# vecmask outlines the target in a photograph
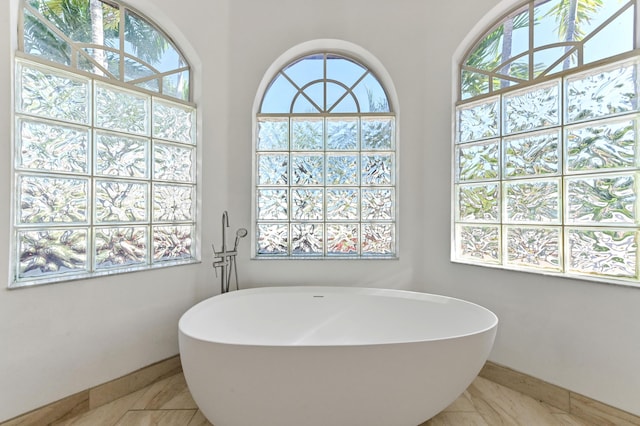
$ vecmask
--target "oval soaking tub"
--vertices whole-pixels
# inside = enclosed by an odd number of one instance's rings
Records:
[[[179,320],[179,345],[184,374],[192,396],[204,415],[216,426],[358,426],[416,426],[440,412],[456,399],[476,377],[487,358],[494,342],[498,320],[491,311],[470,302],[442,296],[397,290],[331,287],[267,287],[226,293],[203,301],[189,309]]]

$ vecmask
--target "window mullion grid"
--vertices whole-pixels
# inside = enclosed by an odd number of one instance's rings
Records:
[[[362,116],[357,118],[357,159],[358,157],[357,166],[357,184],[358,189],[357,218],[358,237],[357,252],[357,256],[363,256],[363,243],[364,239],[363,226],[363,211],[362,207],[363,203],[362,196],[362,174],[363,176],[362,163]],[[364,77],[366,73],[358,79],[358,84]],[[360,112],[360,108],[358,104],[358,109]]]
[[[157,182],[155,179],[155,170],[154,166],[155,162],[156,142],[154,126],[154,116],[153,112],[155,107],[156,98],[151,96],[149,108],[149,124],[150,128],[148,138],[149,136],[149,152],[147,156],[147,163],[148,171],[147,175],[148,189],[149,190],[147,204],[147,221],[146,225],[147,229],[147,265],[152,266],[154,263],[154,240],[155,225],[156,225],[154,217],[154,199],[155,185]]]
[[[143,135],[130,130],[110,129],[110,125],[101,123],[97,114],[97,81],[128,90],[149,98],[150,107],[146,114],[150,123],[153,108],[151,104],[152,95],[169,99],[173,102],[188,105],[179,97],[162,96],[162,79],[158,79],[159,93],[139,87],[131,87],[132,83],[125,83],[125,22],[130,9],[115,2],[103,0],[104,3],[120,10],[119,37],[119,45],[117,49],[107,49],[118,56],[117,66],[120,76],[117,81],[111,73],[105,77],[80,68],[79,56],[93,63],[93,57],[84,51],[84,47],[103,48],[89,44],[76,43],[70,39],[69,35],[59,29],[29,4],[25,3],[19,16],[19,43],[20,51],[16,52],[16,62],[18,67],[27,60],[34,63],[33,68],[45,77],[38,77],[37,84],[46,83],[47,79],[63,77],[72,80],[83,80],[87,91],[87,97],[80,103],[77,98],[77,88],[72,87],[66,88],[61,86],[67,93],[76,97],[73,101],[65,106],[60,106],[55,102],[46,105],[44,115],[36,109],[22,112],[19,106],[14,114],[14,127],[22,119],[30,119],[55,128],[61,126],[81,128],[87,131],[86,139],[82,138],[82,145],[78,144],[85,152],[81,154],[77,146],[65,147],[73,151],[70,161],[78,162],[82,154],[87,168],[80,171],[75,167],[70,167],[65,162],[61,165],[55,162],[57,157],[45,144],[51,141],[60,145],[58,140],[48,135],[40,136],[42,148],[50,155],[52,166],[37,168],[33,159],[30,165],[18,164],[17,152],[13,157],[14,184],[13,222],[14,228],[12,257],[16,256],[12,266],[15,278],[10,287],[43,283],[55,282],[101,275],[105,274],[149,267],[153,260],[153,195],[155,187],[152,168],[155,141],[151,136],[151,130]],[[86,253],[74,252],[53,261],[52,269],[43,268],[37,273],[20,277],[20,248],[19,233],[32,229],[48,231],[81,231],[86,238],[82,248]],[[20,223],[23,212],[19,206],[22,195],[17,184],[22,180],[21,176],[30,175],[39,178],[66,179],[60,199],[69,203],[80,204],[76,209],[83,208],[85,213],[80,217],[75,211],[67,215],[47,216],[43,219],[34,218],[35,223]],[[98,136],[103,132],[124,137],[145,138],[147,171],[147,175],[121,173],[111,174],[102,172],[98,165],[98,152],[104,142]],[[123,264],[103,265],[98,269],[97,242],[100,228],[113,230],[126,228],[146,230],[146,262],[133,262],[133,267],[126,259]],[[98,210],[98,198],[103,188],[98,186],[98,181],[107,184],[124,184],[126,188],[120,190],[129,191],[128,184],[137,185],[140,191],[144,190],[146,201],[144,208],[145,220],[139,216],[121,216],[113,220],[101,220]],[[31,13],[41,25],[68,44],[71,54],[70,61],[58,61],[43,54],[25,52],[25,13]],[[175,184],[189,188],[192,203],[189,220],[176,219],[164,221],[171,227],[188,225],[193,233],[196,226],[195,196],[197,183],[195,173],[188,182],[178,181],[166,181],[167,184]],[[74,107],[73,102],[85,105],[88,112],[82,119],[75,119],[73,115],[67,115],[66,106]],[[192,154],[191,161],[192,165],[196,163],[195,150],[195,132],[192,127],[192,137],[188,141]],[[17,68],[17,92],[21,93],[24,89],[24,83],[20,78],[22,71]],[[71,179],[76,179],[83,184],[83,197],[79,202],[78,188]],[[52,250],[67,244],[61,240],[52,242]],[[116,113],[108,107],[108,119],[114,118]],[[82,267],[77,267],[79,256],[83,257]],[[21,137],[17,134],[13,142],[15,147]],[[140,261],[141,253],[137,253],[132,257]],[[50,207],[56,210],[59,199]],[[188,71],[190,67],[186,66],[180,71]],[[47,107],[54,113],[51,117],[52,112],[46,112]],[[125,204],[122,209],[130,207]],[[38,162],[39,157],[33,157]],[[176,260],[186,260],[181,257]],[[107,70],[99,65],[102,70]]]
[[[568,251],[567,240],[566,223],[568,203],[568,196],[565,183],[567,170],[566,156],[567,144],[566,136],[567,112],[566,76],[562,76],[560,80],[561,87],[559,92],[560,116],[560,133],[559,142],[560,146],[559,153],[559,165],[561,199],[560,216],[560,247],[563,249],[560,251],[561,261],[560,270],[562,274],[567,274],[567,263],[570,258]],[[579,62],[581,59],[583,49],[579,49]]]
[[[315,225],[322,233],[322,250],[312,242],[312,247],[319,248],[313,257],[303,253],[294,253],[293,232],[289,235],[287,256],[291,258],[350,258],[362,256],[363,225],[373,223],[395,223],[395,212],[390,220],[379,218],[375,208],[376,200],[371,200],[371,219],[364,220],[362,202],[363,188],[372,189],[378,184],[382,185],[384,178],[379,182],[374,178],[363,187],[363,155],[395,155],[395,145],[385,152],[383,144],[390,142],[384,131],[389,128],[384,119],[372,124],[371,132],[376,144],[382,144],[383,150],[378,146],[367,147],[366,153],[362,148],[362,113],[359,108],[358,97],[353,91],[371,72],[365,67],[361,67],[363,71],[348,78],[344,83],[344,93],[337,93],[339,99],[329,106],[328,96],[332,93],[328,84],[329,54],[325,52],[322,56],[322,77],[310,78],[308,84],[296,83],[287,74],[288,67],[281,68],[272,81],[281,76],[291,85],[291,100],[286,111],[258,112],[256,116],[259,122],[286,116],[289,120],[288,182],[287,219],[289,232],[296,225]],[[299,145],[294,139],[294,122],[304,123],[322,118],[322,144],[314,143],[315,129],[305,135],[312,143]],[[301,95],[315,107],[319,107],[318,112],[304,113],[293,112],[294,102]],[[315,104],[305,91],[306,87],[322,82],[322,92],[323,102]],[[326,109],[338,105],[346,96],[352,96],[356,106],[348,106],[350,112],[334,113]],[[385,177],[389,158],[370,158],[373,168]],[[349,117],[344,127],[331,127],[335,138],[330,146],[328,124],[330,117],[340,122]],[[255,175],[254,184],[258,190],[272,187],[261,178],[259,164],[254,170]],[[278,222],[267,219],[271,214],[262,215],[259,207],[253,211],[257,216],[256,224]],[[276,150],[265,147],[256,146],[255,155],[276,154]],[[367,114],[374,118],[389,117],[390,121],[396,116],[390,111]],[[336,239],[332,244],[345,243],[336,247],[333,254],[329,241],[329,228]],[[383,203],[388,203],[388,193],[368,193],[372,197],[380,196]],[[370,251],[371,257],[378,257],[378,246],[373,245]],[[299,203],[309,203],[310,211],[301,211]],[[352,247],[354,235],[350,234],[357,228],[357,247]],[[337,201],[336,209],[331,209],[333,201],[329,200],[329,192]],[[309,173],[298,170],[298,165],[312,169]],[[395,196],[395,178],[390,186]],[[384,243],[389,243],[389,234],[384,234]],[[316,170],[320,165],[320,156],[322,156],[322,172]],[[258,252],[258,257],[272,257],[266,251],[262,256]],[[323,175],[321,180],[313,178],[319,173]],[[396,169],[395,156],[393,162],[394,174]],[[393,141],[395,141],[395,126],[393,130]],[[343,174],[341,170],[346,167],[348,171]],[[266,140],[271,138],[266,130]],[[294,173],[299,173],[297,182]],[[395,209],[395,197],[392,208]],[[395,244],[392,249],[395,256]],[[272,86],[266,90],[274,90]]]
[[[323,104],[322,113],[326,113],[328,109],[327,94],[328,96],[327,89],[327,55],[325,52],[323,55]]]
[[[125,79],[125,44],[126,36],[125,27],[127,18],[130,12],[128,7],[121,5],[120,8],[120,14],[122,18],[120,22],[119,29],[119,58],[118,65],[120,78],[123,82]],[[160,86],[160,93],[162,93],[162,89]]]
[[[88,251],[87,255],[89,264],[89,269],[91,273],[96,272],[96,249],[95,240],[96,218],[96,206],[97,200],[95,187],[96,183],[96,163],[97,159],[96,136],[96,113],[97,109],[96,102],[97,97],[96,95],[97,89],[96,80],[90,79],[91,91],[91,98],[89,102],[90,112],[90,127],[89,131],[90,135],[90,141],[88,145],[89,171],[88,169],[89,179],[89,202],[88,223],[89,227],[88,236]]]

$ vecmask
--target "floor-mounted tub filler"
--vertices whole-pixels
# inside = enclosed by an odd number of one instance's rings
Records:
[[[179,345],[184,374],[193,398],[205,416],[216,426],[365,426],[415,426],[434,416],[455,400],[476,377],[487,358],[494,342],[498,320],[491,311],[470,302],[443,296],[397,290],[331,287],[268,287],[226,293],[206,300],[189,309],[179,321]]]

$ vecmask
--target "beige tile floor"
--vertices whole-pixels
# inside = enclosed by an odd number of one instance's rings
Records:
[[[591,424],[532,398],[483,378],[479,376],[460,397],[443,412],[419,426],[487,426],[510,425],[535,426],[595,426]],[[60,426],[211,426],[198,409],[188,390],[183,374],[179,373],[158,382],[138,391],[76,417],[52,424]]]

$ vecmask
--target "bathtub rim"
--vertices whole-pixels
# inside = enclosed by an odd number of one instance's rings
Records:
[[[499,318],[493,311],[479,304],[466,300],[454,297],[429,293],[400,289],[365,287],[356,286],[352,287],[314,285],[314,286],[293,285],[291,286],[267,286],[243,289],[222,294],[218,294],[203,300],[192,306],[182,314],[178,322],[179,337],[184,337],[201,342],[219,345],[224,345],[240,347],[304,348],[321,348],[376,347],[390,345],[398,345],[415,344],[431,342],[443,342],[493,332],[495,340]],[[490,318],[488,326],[466,333],[451,334],[450,336],[418,339],[410,339],[398,341],[392,341],[340,344],[272,344],[241,342],[230,342],[201,338],[184,330],[183,325],[192,310],[202,309],[202,305],[209,304],[213,300],[246,296],[252,293],[266,293],[284,291],[301,290],[311,293],[315,291],[335,291],[339,293],[345,293],[404,298],[414,300],[423,300],[427,302],[431,299],[449,300],[459,304],[471,306],[481,311]]]

